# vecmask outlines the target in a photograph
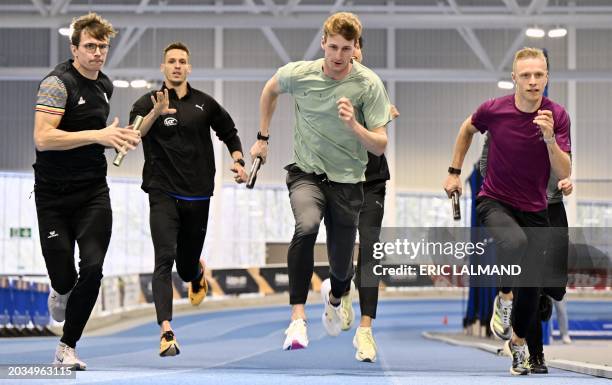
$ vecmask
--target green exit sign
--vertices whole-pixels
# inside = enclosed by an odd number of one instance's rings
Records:
[[[17,228],[10,228],[10,237],[13,238],[31,238],[32,234],[32,232],[31,228],[27,227],[19,227]]]

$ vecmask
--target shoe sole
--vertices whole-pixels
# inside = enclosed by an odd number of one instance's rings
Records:
[[[492,315],[490,322],[489,327],[490,325],[490,330],[495,337],[501,340],[507,341],[508,340],[511,338],[511,333],[507,334],[508,335],[498,334],[494,326],[494,318]]]
[[[530,370],[530,374],[548,374],[548,370],[542,371],[536,371]]]
[[[54,366],[59,366],[66,367],[71,370],[76,371],[86,371],[88,365],[82,366],[79,364],[75,364],[70,366],[67,364],[65,364],[58,362],[56,359],[53,363]]]
[[[51,316],[51,318],[55,321],[59,323],[61,323],[65,321],[65,316],[63,317],[56,317],[51,313],[53,312],[49,312]]]
[[[308,346],[302,344],[296,340],[293,340],[290,345],[283,349],[286,350],[295,350],[304,349]]]
[[[355,354],[355,359],[361,362],[373,363],[376,362],[376,355],[373,355],[375,356],[371,358],[365,357],[367,358],[361,358],[359,354],[359,351],[357,350]],[[358,349],[358,344],[357,345],[356,335],[353,339],[353,345],[355,349]]]
[[[510,373],[515,376],[523,375],[527,375],[529,374],[529,370],[520,371],[516,371],[512,368],[510,368]]]
[[[53,320],[59,323],[64,322],[65,320],[65,311],[66,309],[64,308],[61,315],[59,316],[52,311],[53,306],[51,304],[50,298],[48,298],[47,305],[48,310],[50,315]]]
[[[360,362],[369,363],[374,363],[376,359],[372,360],[369,358],[363,358],[365,359],[360,358],[358,353],[355,354],[355,359]]]

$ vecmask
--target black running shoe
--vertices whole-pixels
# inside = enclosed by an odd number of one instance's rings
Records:
[[[545,363],[544,354],[542,353],[538,353],[530,356],[528,360],[528,364],[530,371],[530,373],[535,374],[548,374],[548,369]]]

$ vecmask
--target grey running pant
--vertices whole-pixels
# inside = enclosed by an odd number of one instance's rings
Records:
[[[324,175],[307,174],[294,164],[286,166],[290,201],[295,220],[295,230],[288,252],[288,263],[290,298],[290,304],[305,304],[313,272],[314,258],[314,247],[321,220],[324,218],[327,232],[327,247],[330,269],[330,277],[333,297],[340,298],[350,287],[350,282],[353,276],[353,254],[360,211],[363,201],[363,183],[352,184],[332,182]]]

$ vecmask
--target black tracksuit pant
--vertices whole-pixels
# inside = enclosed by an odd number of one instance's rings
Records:
[[[190,282],[202,277],[199,262],[203,247],[207,229],[210,200],[185,200],[177,199],[159,190],[151,189],[149,193],[150,211],[150,225],[155,254],[155,263],[152,286],[158,324],[172,320],[172,301],[173,297],[172,278],[172,268],[175,261],[178,274],[183,281]]]
[[[535,230],[539,227],[549,227],[547,210],[536,212],[524,212],[499,201],[486,197],[478,197],[477,202],[477,214],[480,221],[494,238],[499,262],[506,263],[513,261],[517,263],[526,258],[537,258],[544,265],[546,248],[549,241],[546,237],[547,232]],[[509,284],[499,289],[504,293],[508,293],[513,289],[514,295],[512,313],[512,325],[514,333],[521,338],[526,338],[536,319],[538,312],[541,288],[536,285],[520,286],[511,288]],[[530,262],[529,266],[533,268],[538,266],[538,262]]]
[[[358,228],[359,230],[360,244],[355,277],[355,282],[359,292],[359,296],[361,315],[376,318],[376,314],[378,299],[378,295],[379,277],[373,274],[373,269],[377,262],[373,257],[373,248],[375,243],[380,241],[381,226],[384,214],[384,206],[386,190],[386,181],[364,182],[364,201],[360,211]]]
[[[550,232],[554,238],[549,243],[548,252],[556,254],[560,258],[553,258],[559,270],[563,272],[567,275],[567,261],[569,241],[567,231],[563,230]],[[542,325],[539,310],[527,334],[527,343],[530,355],[543,353],[542,334]],[[553,203],[548,205],[548,214],[551,227],[562,229],[567,229],[568,225],[566,212],[563,202]],[[552,297],[556,300],[561,300],[565,293],[565,287],[545,287],[542,293]]]
[[[102,276],[103,262],[109,245],[112,229],[112,214],[109,195],[109,189],[105,178],[95,180],[74,182],[37,180],[35,186],[35,197],[42,252],[53,289],[60,294],[65,294],[72,290],[66,309],[66,316],[61,341],[74,348],[80,338],[98,297]],[[77,273],[74,259],[75,241],[80,251]]]

